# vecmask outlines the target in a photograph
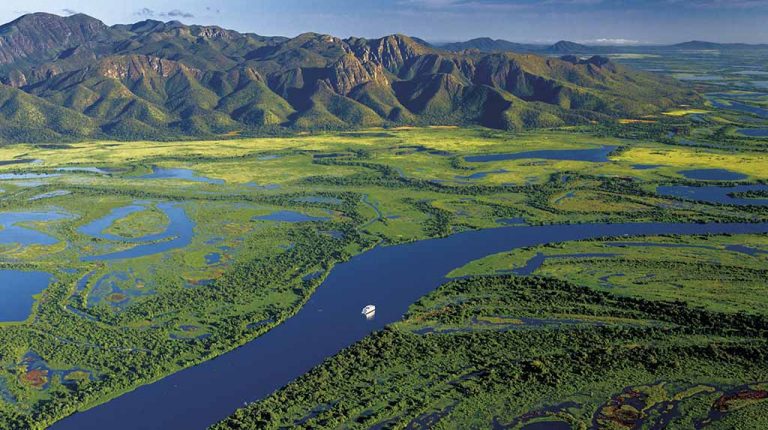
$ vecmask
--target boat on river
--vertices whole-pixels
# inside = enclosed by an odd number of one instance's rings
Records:
[[[376,309],[374,305],[368,305],[363,308],[361,313],[366,316],[372,315],[374,314]]]
[[[768,223],[719,223],[701,224],[655,223],[599,224],[562,224],[539,226],[517,226],[467,231],[442,238],[374,248],[334,267],[306,304],[296,314],[257,338],[212,360],[184,369],[88,410],[76,413],[52,425],[49,430],[76,430],[108,428],[112,430],[165,430],[169,428],[202,429],[227,417],[246,399],[251,402],[263,399],[345,348],[389,324],[400,320],[412,304],[445,283],[445,274],[456,268],[488,255],[544,244],[607,237],[673,234],[768,234]],[[365,324],[349,310],[351,305],[365,301],[384,303],[387,312],[376,315],[375,321]],[[418,266],[418,270],[403,269]]]

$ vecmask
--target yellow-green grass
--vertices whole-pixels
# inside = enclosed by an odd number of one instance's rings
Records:
[[[154,234],[162,233],[166,228],[169,221],[167,216],[161,211],[154,208],[144,210],[132,213],[122,218],[116,220],[112,225],[105,229],[104,233],[130,238],[136,238]]]
[[[532,274],[554,277],[600,289],[605,289],[618,294],[631,295],[658,300],[684,300],[698,306],[704,306],[715,310],[733,312],[748,310],[752,312],[766,313],[768,301],[761,299],[768,290],[760,274],[768,265],[768,253],[750,255],[726,248],[730,245],[738,245],[768,251],[768,235],[722,235],[724,236],[627,238],[620,240],[571,242],[558,245],[547,245],[495,254],[472,262],[449,273],[449,278],[496,273],[519,268],[539,253],[551,257],[561,255],[586,254],[615,254],[615,256],[591,256],[560,258],[549,258]],[[646,242],[652,244],[668,244],[673,246],[610,246],[615,242]]]
[[[661,114],[672,117],[680,117],[688,115],[697,114],[707,114],[712,111],[701,109],[680,109],[676,110],[668,111]]]
[[[620,124],[652,124],[658,122],[654,120],[642,119],[630,119],[624,118],[618,120],[619,125]]]
[[[755,179],[768,179],[768,169],[766,169],[766,158],[764,153],[748,152],[742,152],[736,153],[695,148],[662,148],[650,146],[635,146],[614,157],[614,160],[631,164],[659,164],[666,167],[657,170],[672,173],[677,170],[694,169],[725,169],[745,174]]]
[[[201,281],[225,278],[238,268],[287,255],[294,245],[312,236],[314,226],[252,220],[256,216],[287,209],[317,216],[329,216],[333,223],[351,223],[362,239],[343,245],[345,258],[370,248],[374,244],[413,241],[461,230],[498,227],[498,218],[523,216],[529,223],[562,223],[616,220],[651,221],[645,210],[662,208],[668,199],[621,195],[602,186],[613,177],[635,177],[642,186],[651,187],[669,177],[677,177],[678,164],[651,170],[634,170],[631,165],[649,162],[633,150],[669,151],[668,145],[595,136],[578,129],[512,133],[480,129],[420,128],[394,130],[375,129],[349,133],[310,134],[285,138],[256,138],[201,142],[83,142],[58,150],[22,145],[0,147],[0,157],[42,158],[43,164],[0,166],[0,171],[46,171],[65,166],[116,168],[110,175],[74,172],[40,180],[40,187],[31,188],[14,181],[1,181],[6,211],[42,211],[54,209],[72,214],[69,219],[28,225],[61,241],[51,246],[5,246],[0,251],[9,268],[19,264],[54,273],[59,282],[42,294],[30,319],[39,330],[49,330],[54,320],[57,331],[78,340],[86,336],[81,329],[128,349],[148,338],[162,344],[181,322],[201,327],[196,336],[210,327],[223,328],[222,322],[248,315],[249,321],[263,319],[278,311],[287,316],[301,304],[310,290],[300,279],[308,273],[326,270],[327,260],[288,265],[279,269],[286,278],[236,300],[226,297],[182,307],[170,300],[156,310],[152,306],[160,298],[184,297],[184,292],[202,288]],[[151,208],[159,201],[178,201],[195,225],[193,241],[184,248],[124,261],[82,262],[79,257],[129,249],[136,244],[99,240],[78,232],[77,228],[142,199]],[[140,312],[124,314],[104,304],[96,306],[101,316],[115,320],[108,324],[76,317],[67,306],[79,306],[106,293],[93,291],[96,281],[108,272],[129,271],[139,281],[122,286],[131,306],[147,305]],[[606,145],[627,146],[629,150],[605,163],[558,160],[512,160],[487,163],[467,163],[460,160],[467,155],[555,149],[597,148]],[[111,233],[140,236],[158,231],[168,222],[155,208],[120,219],[107,229]],[[381,164],[403,172],[406,180],[377,180],[378,172],[360,165],[319,164],[314,155],[355,151],[363,156],[354,162]],[[141,179],[153,165],[189,169],[199,175],[226,181],[221,185],[173,179]],[[684,210],[664,209],[664,215],[689,217],[742,216],[741,212],[691,204]],[[296,202],[296,194],[315,195],[322,193],[343,194],[352,201],[338,206]],[[497,187],[475,195],[471,185],[544,184],[563,172],[572,178],[526,189]],[[735,157],[724,153],[691,150],[689,165],[704,168],[713,156]],[[60,189],[72,191],[68,196],[32,201],[27,199],[41,193]],[[475,180],[458,180],[454,177],[500,169],[510,171]],[[410,182],[406,179],[444,180],[455,188],[445,189]],[[70,299],[79,278],[93,271],[91,280],[80,295]],[[188,351],[172,362],[194,363],[206,357]],[[88,405],[108,400],[126,387],[101,392]],[[449,220],[438,229],[430,227],[437,212]],[[206,254],[221,253],[221,264],[207,265]],[[743,153],[739,156],[754,163],[761,154]],[[279,184],[274,190],[244,185],[250,182],[259,185]],[[339,181],[307,181],[319,175]],[[59,324],[63,321],[78,321],[77,328]],[[449,152],[448,156],[407,147]],[[348,208],[356,208],[357,214],[341,215]],[[92,369],[97,372],[116,372],[105,367]],[[571,191],[574,197],[555,201]],[[505,318],[489,311],[488,318]],[[112,330],[123,336],[114,341]],[[280,158],[260,159],[277,153]],[[234,346],[221,344],[222,351]],[[77,269],[72,275],[63,269]]]
[[[647,203],[654,203],[654,200],[645,199],[642,203],[639,199],[632,199],[603,192],[587,190],[577,190],[575,191],[564,191],[553,195],[550,199],[550,206],[560,210],[571,212],[620,212],[627,213],[648,210],[654,206]]]

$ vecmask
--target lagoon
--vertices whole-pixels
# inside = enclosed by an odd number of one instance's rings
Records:
[[[735,197],[734,194],[755,191],[768,191],[768,185],[745,185],[729,187],[711,186],[694,186],[672,185],[670,186],[659,186],[656,191],[658,194],[690,200],[707,202],[711,203],[726,204],[741,206],[768,206],[768,198],[747,198]]]
[[[486,162],[510,160],[529,159],[566,160],[592,162],[610,162],[608,155],[618,147],[616,146],[603,146],[599,148],[583,149],[567,149],[545,150],[531,151],[512,153],[489,154],[470,156],[465,157],[465,161],[470,162]]]
[[[164,202],[157,204],[157,208],[164,212],[169,220],[169,224],[164,232],[133,239],[129,239],[102,233],[103,229],[110,225],[114,217],[126,212],[135,211],[135,205],[117,209],[105,217],[109,224],[104,221],[98,220],[86,226],[86,232],[91,233],[95,236],[110,240],[117,239],[126,242],[142,242],[135,247],[121,251],[100,255],[85,256],[81,257],[81,261],[85,262],[115,260],[119,259],[134,258],[152,255],[187,246],[191,243],[194,233],[195,223],[190,219],[181,205],[177,203]]]
[[[202,182],[212,184],[221,185],[225,183],[225,181],[220,179],[214,179],[202,176],[198,176],[193,170],[181,168],[164,168],[156,166],[152,166],[152,173],[138,177],[141,179],[177,179],[195,182]]]
[[[329,219],[326,217],[317,217],[294,211],[286,210],[279,210],[267,215],[253,217],[252,220],[267,221],[271,221],[293,223],[315,221],[325,221]]]
[[[17,321],[24,321],[30,314],[34,301],[34,295],[38,294],[44,290],[49,284],[52,277],[49,273],[36,271],[0,270],[0,296],[3,298],[0,301],[0,322]]]
[[[455,179],[468,180],[475,180],[484,178],[489,175],[498,174],[508,173],[508,170],[504,169],[500,169],[498,170],[482,172],[478,172],[468,175],[463,176],[459,175],[455,176]]]
[[[748,175],[724,169],[694,169],[690,170],[679,171],[680,174],[689,179],[700,180],[723,181],[731,181],[742,180],[748,178]]]
[[[768,137],[768,128],[743,128],[736,131],[743,135],[750,137]]]
[[[6,212],[0,214],[0,244],[11,244],[16,243],[24,246],[35,245],[55,245],[59,240],[49,235],[33,229],[18,225],[22,223],[32,223],[56,221],[69,218],[69,215],[58,212]]]
[[[713,106],[719,109],[723,109],[736,111],[744,113],[752,114],[762,118],[768,118],[768,109],[761,108],[756,106],[750,105],[732,100],[725,100],[725,103],[710,98],[709,100]]]

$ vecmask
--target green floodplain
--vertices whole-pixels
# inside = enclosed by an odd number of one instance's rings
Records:
[[[300,134],[289,137],[172,142],[88,142],[52,145],[15,144],[0,147],[0,159],[18,161],[0,166],[0,216],[11,220],[0,227],[0,273],[48,273],[52,277],[30,296],[27,314],[0,321],[0,428],[42,428],[75,411],[90,408],[134,388],[223,353],[259,336],[297,311],[334,265],[371,248],[510,224],[657,222],[768,222],[768,138],[742,132],[768,126],[765,116],[734,108],[733,101],[766,110],[768,95],[736,85],[745,75],[733,73],[720,82],[700,81],[697,89],[708,94],[706,103],[644,118],[621,118],[610,124],[517,132],[449,127],[371,129],[349,132]],[[446,274],[446,284],[414,304],[402,320],[350,347],[262,401],[249,405],[213,428],[529,428],[760,428],[768,425],[768,316],[765,293],[768,270],[768,235],[754,234],[607,238],[541,246],[488,256]],[[662,190],[736,186],[745,188],[692,198]],[[530,155],[483,162],[471,157],[522,153]],[[684,74],[700,63],[666,64]],[[576,155],[554,157],[539,151],[574,151]],[[655,67],[658,57],[628,59]]]

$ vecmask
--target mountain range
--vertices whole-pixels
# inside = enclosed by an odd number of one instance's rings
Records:
[[[562,40],[550,45],[526,44],[516,43],[501,39],[493,39],[484,37],[461,42],[445,43],[438,46],[439,48],[454,52],[458,52],[468,50],[478,50],[482,52],[504,52],[533,53],[545,55],[560,54],[582,54],[604,52],[613,52],[613,50],[607,50],[602,47],[593,47],[569,41]]]
[[[532,53],[544,55],[565,54],[598,54],[632,52],[651,50],[657,51],[712,50],[768,49],[768,44],[722,43],[702,41],[690,41],[676,44],[666,45],[588,45],[562,40],[550,45],[542,44],[526,44],[511,42],[506,40],[483,37],[460,42],[443,43],[435,46],[449,51],[458,52],[469,50],[478,50],[482,52],[503,52],[510,51],[522,53]]]
[[[466,46],[453,45],[437,47],[404,35],[392,35],[378,39],[344,38],[308,32],[293,38],[260,36],[216,27],[147,20],[133,24],[109,26],[92,17],[80,14],[66,17],[42,13],[24,15],[0,28],[0,140],[33,142],[97,138],[132,139],[167,139],[278,132],[287,129],[339,129],[385,125],[474,124],[503,129],[517,129],[586,123],[651,114],[697,97],[690,89],[669,78],[629,69],[602,56],[553,58],[552,54],[589,53],[589,47],[562,41],[534,55],[531,46],[480,38]]]

